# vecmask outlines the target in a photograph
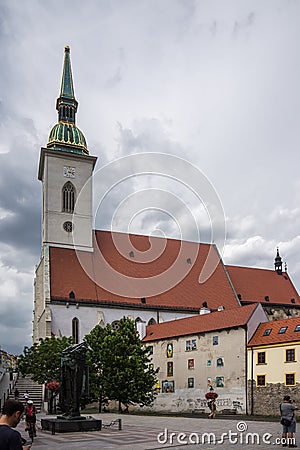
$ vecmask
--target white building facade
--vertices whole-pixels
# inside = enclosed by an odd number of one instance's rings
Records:
[[[268,320],[262,306],[258,304],[208,314],[151,326],[147,327],[147,335],[144,339],[144,343],[149,349],[154,367],[158,372],[157,395],[153,409],[162,412],[168,411],[193,413],[209,411],[205,395],[212,387],[218,395],[216,402],[218,413],[231,411],[240,414],[247,414],[249,410],[247,383],[248,364],[247,357],[247,344],[259,324]]]

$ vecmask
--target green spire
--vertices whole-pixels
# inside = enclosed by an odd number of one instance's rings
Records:
[[[71,69],[70,52],[70,48],[69,46],[65,46],[64,64],[63,69],[60,97],[67,97],[71,98],[75,100],[73,84],[72,73]]]
[[[56,150],[60,150],[78,154],[88,155],[89,154],[84,136],[80,129],[75,124],[75,120],[78,104],[75,98],[74,92],[70,56],[70,49],[68,45],[65,48],[63,69],[60,95],[58,99],[57,98],[56,108],[58,112],[58,122],[52,129],[49,136],[47,147]]]
[[[78,103],[77,102],[74,95],[73,81],[72,76],[70,56],[70,46],[65,46],[65,50],[64,59],[62,79],[60,96],[57,100],[56,109],[58,110],[59,120],[61,122],[75,123],[75,117],[77,110]]]

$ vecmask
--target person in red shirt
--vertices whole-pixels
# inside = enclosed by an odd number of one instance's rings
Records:
[[[37,412],[32,400],[28,400],[26,406],[25,411],[26,429],[25,428],[26,432],[29,428],[31,422],[33,425],[33,432],[35,437],[36,435],[36,414]]]

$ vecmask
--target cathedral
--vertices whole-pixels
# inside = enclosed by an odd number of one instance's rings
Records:
[[[46,147],[41,149],[38,173],[38,178],[42,184],[42,240],[41,257],[35,272],[34,293],[33,342],[52,336],[72,336],[76,344],[97,324],[104,326],[109,323],[117,328],[119,319],[125,316],[134,320],[141,337],[145,336],[147,326],[224,310],[232,310],[233,314],[238,314],[239,307],[260,303],[270,321],[300,315],[300,298],[287,272],[282,266],[282,262],[278,249],[275,259],[274,270],[225,265],[215,245],[138,235],[93,229],[93,174],[97,160],[96,156],[90,156],[85,136],[75,123],[78,105],[74,93],[69,47],[65,47],[60,95],[57,101],[58,121],[51,130]],[[215,260],[215,270],[205,282],[199,284],[199,277],[209,253]],[[157,249],[160,256],[154,259],[143,257],[153,249]],[[165,274],[163,283],[160,274]],[[172,275],[168,272],[172,266]]]

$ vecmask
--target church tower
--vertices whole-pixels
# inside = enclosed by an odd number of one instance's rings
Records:
[[[276,271],[278,275],[282,275],[282,258],[281,258],[279,253],[279,249],[277,247],[277,251],[274,263],[275,268],[275,272]]]
[[[82,132],[76,125],[76,116],[78,103],[75,99],[70,58],[70,48],[66,45],[65,50],[60,95],[57,100],[56,107],[58,114],[58,122],[51,130],[46,148],[41,148],[38,177],[42,184],[43,197],[42,206],[42,245],[70,248],[75,248],[79,250],[92,251],[92,175],[97,158],[89,155],[85,138]]]
[[[75,98],[72,76],[70,57],[70,48],[66,45],[65,50],[60,94],[56,104],[56,108],[58,112],[58,122],[51,130],[46,148],[41,148],[39,165],[38,178],[42,183],[42,247],[41,258],[35,270],[34,291],[33,336],[33,342],[38,343],[41,338],[51,337],[52,333],[53,306],[51,302],[51,288],[50,247],[57,247],[82,250],[89,252],[93,252],[92,207],[92,179],[93,171],[97,158],[89,155],[87,145],[83,134],[76,124],[76,116],[78,104]]]

